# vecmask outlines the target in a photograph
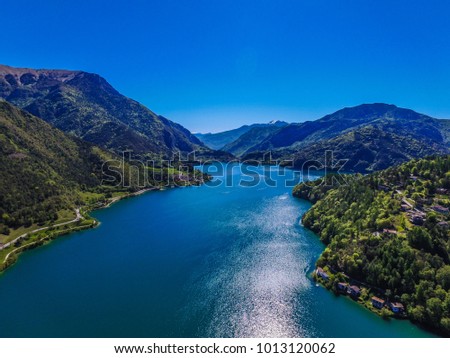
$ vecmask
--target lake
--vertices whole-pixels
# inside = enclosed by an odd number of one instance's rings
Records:
[[[281,174],[276,167],[253,167],[252,173],[242,174],[236,164],[233,171],[223,175],[216,175],[210,184],[198,187],[178,188],[148,193],[118,202],[110,207],[91,214],[101,222],[100,227],[58,238],[50,244],[22,254],[16,264],[0,276],[0,337],[433,337],[433,335],[406,321],[394,320],[386,321],[345,297],[338,297],[313,282],[309,277],[315,262],[324,248],[317,236],[302,226],[299,220],[311,204],[291,196],[292,183],[285,184],[286,178],[294,178],[300,174],[287,170]],[[272,181],[264,182],[270,176]]]

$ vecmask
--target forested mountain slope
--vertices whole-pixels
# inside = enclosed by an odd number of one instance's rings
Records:
[[[143,105],[121,94],[99,75],[80,71],[52,70],[38,70],[12,67],[0,65],[0,97],[43,119],[59,129],[117,153],[127,150],[131,150],[137,155],[151,157],[158,155],[170,158],[174,152],[188,153],[195,150],[202,154],[214,155],[198,139],[182,126],[154,113]]]
[[[450,335],[450,213],[450,156],[435,157],[410,161],[399,166],[365,176],[359,175],[350,175],[340,179],[340,185],[322,185],[321,179],[311,183],[303,183],[294,188],[294,195],[315,202],[313,206],[304,216],[302,220],[304,225],[320,235],[321,239],[327,246],[316,265],[328,268],[334,273],[332,286],[346,277],[363,282],[374,287],[377,294],[388,301],[398,301],[405,305],[408,316],[413,320],[429,326],[446,335]]]
[[[450,130],[450,121],[434,118],[406,109],[386,104],[377,103],[357,106],[343,109],[315,121],[310,121],[302,123],[290,124],[271,134],[241,154],[241,159],[261,159],[266,152],[271,151],[274,158],[293,160],[297,168],[308,162],[317,161],[324,163],[326,151],[333,151],[335,160],[347,159],[348,161],[344,169],[350,171],[368,172],[383,169],[412,159],[434,154],[446,154],[450,152],[449,140]]]

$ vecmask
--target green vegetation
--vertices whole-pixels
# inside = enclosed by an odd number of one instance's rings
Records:
[[[340,110],[317,120],[290,124],[259,138],[255,135],[256,143],[248,139],[242,141],[247,145],[234,152],[240,155],[242,159],[262,160],[264,154],[271,150],[273,159],[293,160],[294,166],[298,168],[310,166],[313,161],[324,163],[326,151],[333,151],[334,160],[347,159],[344,171],[371,172],[387,168],[414,159],[436,154],[449,154],[450,121],[437,119],[392,105],[378,103],[376,104],[366,104]],[[252,143],[251,148],[246,144]]]
[[[288,123],[281,121],[272,121],[268,123],[257,123],[250,125],[245,125],[238,128],[222,132],[214,133],[208,133],[204,134],[200,133],[194,135],[210,148],[217,150],[222,150],[231,153],[235,155],[239,155],[247,149],[240,148],[242,144],[248,148],[253,146],[262,141],[265,137],[262,136],[258,130],[251,135],[243,137],[246,133],[257,128],[261,129],[263,134],[268,129],[277,129],[286,126]],[[236,152],[232,149],[235,148]],[[244,140],[245,137],[247,141]]]
[[[249,149],[258,144],[267,138],[272,134],[278,131],[282,127],[273,125],[274,126],[269,125],[262,127],[255,127],[250,130],[242,135],[234,141],[226,145],[223,150],[231,153],[237,156],[241,156],[246,153]]]
[[[438,331],[445,335],[450,335],[450,233],[449,229],[450,155],[416,160],[382,171],[365,176],[355,175],[343,185],[330,185],[322,187],[320,179],[314,182],[300,184],[294,190],[294,195],[317,202],[303,217],[304,225],[320,235],[321,239],[327,246],[317,263],[318,266],[327,267],[333,272],[342,273],[371,287],[385,299],[404,303],[409,318]]]
[[[101,170],[104,158],[99,154],[95,153],[91,145],[69,137],[49,125],[40,119],[18,109],[5,102],[0,102],[0,232],[7,235],[10,228],[28,227],[33,224],[42,225],[48,221],[58,221],[58,212],[66,208],[74,207],[78,200],[77,192],[83,189],[99,186],[101,179]]]
[[[404,318],[406,314],[395,314],[386,306],[381,309],[374,307],[372,303],[372,296],[380,295],[380,291],[360,282],[357,283],[360,293],[358,296],[352,296],[338,288],[338,283],[345,283],[350,284],[350,279],[348,276],[341,272],[332,273],[328,267],[325,268],[329,277],[328,281],[318,276],[314,272],[313,278],[323,286],[337,295],[348,295],[348,298],[362,305],[369,310],[385,319],[396,317],[397,318]]]
[[[48,243],[58,237],[72,232],[94,227],[97,223],[94,219],[90,218],[86,213],[83,213],[83,217],[79,220],[69,224],[64,225],[52,224],[55,226],[34,233],[30,233],[14,243],[15,244],[0,250],[0,272],[5,270],[16,262],[20,253]]]
[[[0,247],[18,238],[22,235],[38,229],[52,226],[75,219],[75,208],[83,207],[89,209],[105,205],[119,198],[131,195],[145,188],[156,188],[165,185],[197,185],[208,179],[198,170],[186,172],[162,165],[158,168],[149,168],[129,160],[125,162],[111,153],[64,133],[38,118],[0,99]],[[3,248],[0,256],[5,255],[12,249],[21,246],[22,238],[9,247]],[[70,225],[74,230],[80,226],[89,227],[87,223],[79,221]],[[26,238],[32,241],[49,230],[43,230]],[[111,161],[111,169],[104,168],[103,164],[107,160]],[[101,183],[106,173],[107,185]]]
[[[42,70],[23,69],[0,65],[0,97],[44,120],[60,130],[121,155],[123,151],[132,151],[137,156],[144,158],[153,158],[161,156],[171,160],[174,153],[189,153],[195,150],[198,156],[231,158],[229,154],[215,152],[204,146],[198,139],[182,126],[154,113],[143,105],[121,94],[99,75],[80,71]]]
[[[321,178],[311,181],[304,182],[294,187],[293,191],[293,195],[300,198],[307,200],[313,203],[315,203],[326,195],[328,191],[334,188],[339,185],[344,184],[348,182],[356,179],[360,177],[355,175],[343,175],[334,173],[330,173]]]
[[[330,139],[325,139],[307,146],[295,154],[294,165],[300,167],[311,160],[324,161],[324,153],[331,150],[335,159],[348,159],[343,169],[348,171],[363,172],[371,172],[400,164],[414,158],[419,158],[435,154],[447,154],[449,151],[447,143],[435,139],[426,137],[421,133],[422,125],[417,123],[417,131],[414,131],[414,122],[409,129],[406,124],[389,122],[371,124],[346,132]]]

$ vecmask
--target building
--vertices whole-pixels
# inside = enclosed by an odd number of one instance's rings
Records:
[[[337,285],[338,292],[339,291],[346,293],[348,288],[348,284],[344,282],[338,282]]]
[[[349,294],[351,296],[355,298],[359,297],[361,293],[361,291],[359,287],[355,285],[350,285],[352,286],[349,286],[347,291]]]
[[[404,198],[403,198],[401,202],[402,205],[405,205],[412,209],[414,206]]]
[[[380,309],[384,307],[385,301],[379,297],[373,296],[372,299],[372,305],[376,308]]]
[[[425,205],[432,205],[433,201],[433,199],[432,197],[428,197],[426,198],[420,198],[416,199],[416,202],[417,206],[423,207]]]
[[[320,267],[319,266],[316,270],[316,275],[319,277],[324,278],[322,279],[327,280],[329,279],[329,275]]]
[[[443,228],[447,228],[449,227],[449,223],[445,221],[441,221],[437,223],[438,226]]]
[[[412,209],[409,205],[405,204],[401,204],[401,211],[406,212],[411,210]]]
[[[391,311],[397,314],[400,314],[404,312],[404,307],[401,303],[397,302],[391,302],[390,305]]]
[[[394,235],[397,235],[397,231],[392,229],[383,229],[383,233]]]
[[[448,193],[448,190],[444,188],[438,188],[436,191],[437,195],[438,194],[444,195]]]
[[[439,213],[443,214],[447,214],[449,213],[449,209],[440,205],[434,205],[436,206],[432,206],[431,209]]]

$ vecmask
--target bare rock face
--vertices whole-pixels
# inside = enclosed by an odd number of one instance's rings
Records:
[[[0,97],[21,107],[27,106],[34,100],[42,97],[48,92],[51,87],[56,87],[74,78],[81,71],[53,70],[39,70],[23,68],[16,68],[4,65],[0,65]]]

